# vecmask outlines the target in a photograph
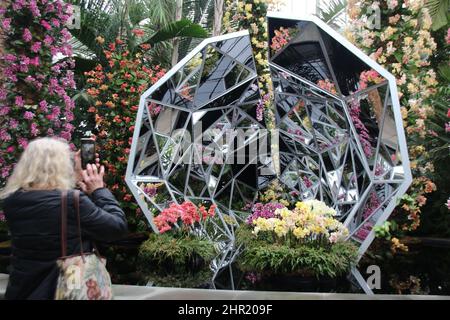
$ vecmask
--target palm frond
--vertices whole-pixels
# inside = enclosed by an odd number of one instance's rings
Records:
[[[97,58],[95,52],[90,49],[78,39],[77,38],[72,36],[70,40],[69,39],[69,44],[71,45],[73,52],[74,57],[78,57],[86,59],[90,59],[92,60]]]
[[[336,29],[340,28],[344,22],[342,16],[345,15],[345,11],[347,6],[347,0],[331,0],[324,3],[322,3],[319,7],[317,16],[322,20],[331,26]]]
[[[147,17],[154,26],[154,28],[158,30],[172,22],[173,22],[175,15],[175,0],[143,0],[145,10],[148,14]]]
[[[171,23],[165,27],[158,31],[149,39],[145,43],[153,44],[175,38],[182,37],[188,37],[203,38],[207,37],[207,33],[204,28],[197,24],[193,23],[187,19],[181,19],[181,20]]]
[[[429,12],[432,19],[432,29],[435,31],[441,28],[446,26],[448,23],[448,18],[450,6],[450,0],[427,0],[425,5]]]

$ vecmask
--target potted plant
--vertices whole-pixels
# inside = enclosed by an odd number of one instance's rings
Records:
[[[201,230],[200,225],[215,216],[215,206],[211,205],[208,209],[202,204],[196,205],[188,200],[180,204],[172,203],[153,219],[161,234],[151,234],[148,239],[140,246],[138,259],[140,272],[144,275],[146,282],[156,286],[185,287],[209,287],[212,277],[212,273],[209,266],[212,260],[216,255],[213,242],[208,239]]]
[[[246,277],[254,288],[278,290],[314,291],[318,288],[333,287],[335,281],[341,276],[347,274],[357,258],[357,247],[352,243],[345,240],[348,234],[348,229],[335,218],[336,211],[319,200],[308,200],[306,201],[297,201],[292,209],[279,202],[257,203],[253,206],[252,212],[245,224],[241,225],[236,234],[236,243],[241,246],[242,250],[236,261],[239,268],[248,275]]]

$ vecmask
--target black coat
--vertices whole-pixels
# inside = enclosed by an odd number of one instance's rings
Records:
[[[6,218],[12,236],[12,246],[11,269],[8,286],[5,295],[5,299],[54,299],[58,273],[56,261],[61,255],[61,190],[37,191],[25,191],[19,190],[5,199],[3,205]],[[104,188],[95,190],[90,197],[81,192],[80,197],[80,217],[84,251],[92,250],[92,241],[112,241],[123,237],[127,231],[127,225],[126,218],[118,203],[109,190]],[[79,240],[77,236],[76,219],[73,198],[73,192],[69,192],[68,197],[67,244],[67,255],[80,253]]]

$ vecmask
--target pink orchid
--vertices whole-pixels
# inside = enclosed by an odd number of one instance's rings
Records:
[[[49,36],[51,35],[46,35],[44,38],[43,42],[44,40],[44,42],[47,46],[51,45],[54,41],[53,37]]]
[[[37,5],[36,0],[31,0],[29,4],[30,11],[31,11],[33,16],[36,17],[40,17],[41,15],[40,10],[39,10]]]
[[[40,21],[42,22],[40,22],[43,27],[48,31],[52,29],[52,27],[47,21],[43,20]]]
[[[28,120],[32,120],[35,116],[35,114],[33,112],[27,111],[24,114],[24,119]]]
[[[54,27],[58,28],[60,27],[60,23],[59,20],[58,20],[54,18],[51,19],[51,23]]]
[[[32,35],[29,29],[27,28],[25,28],[23,33],[22,37],[25,42],[30,42],[32,39]]]
[[[41,42],[35,42],[31,47],[31,51],[35,53],[39,52],[39,51],[41,48]]]
[[[25,138],[19,138],[18,141],[19,145],[24,149],[28,146],[28,140]]]
[[[16,96],[15,101],[15,105],[20,106],[18,107],[22,107],[24,105],[24,101],[22,96]]]
[[[15,119],[11,119],[9,123],[9,127],[12,129],[16,129],[18,126],[19,122]]]
[[[39,102],[39,106],[41,111],[46,112],[48,108],[48,105],[46,101],[45,100],[41,100],[43,101]]]
[[[0,107],[0,114],[1,116],[5,116],[8,115],[9,111],[10,113],[11,108],[7,106],[4,106]]]
[[[11,54],[7,54],[3,56],[3,59],[7,62],[14,62],[18,59],[17,58],[15,55]]]
[[[32,123],[30,129],[32,136],[37,136],[39,133],[39,131],[36,123]]]
[[[11,22],[11,18],[5,18],[2,22],[2,27],[5,31],[9,31],[10,29]]]

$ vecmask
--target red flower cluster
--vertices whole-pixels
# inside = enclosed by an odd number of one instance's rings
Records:
[[[153,219],[160,233],[166,232],[172,229],[173,227],[178,221],[180,219],[184,225],[188,227],[193,225],[197,222],[199,222],[215,215],[215,209],[216,207],[213,203],[208,210],[202,204],[198,209],[192,202],[186,201],[180,205],[173,203],[167,208],[162,211],[158,216]]]
[[[144,91],[157,81],[165,74],[165,70],[151,61],[144,53],[139,51],[131,53],[122,40],[116,39],[113,43],[105,44],[104,51],[107,60],[104,65],[98,65],[92,70],[86,73],[87,86],[86,91],[92,99],[92,104],[88,109],[89,114],[95,121],[98,137],[97,143],[103,162],[107,169],[105,181],[109,186],[116,186],[113,191],[115,196],[121,202],[121,206],[126,212],[130,229],[137,228],[142,217],[136,217],[137,206],[125,185],[123,177],[126,171],[127,161],[129,153],[139,101],[143,91]],[[100,44],[104,43],[104,39],[96,39]]]

